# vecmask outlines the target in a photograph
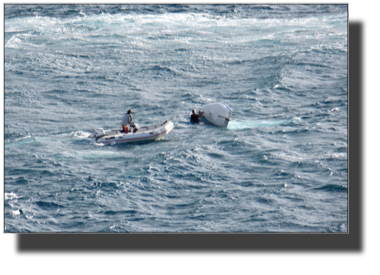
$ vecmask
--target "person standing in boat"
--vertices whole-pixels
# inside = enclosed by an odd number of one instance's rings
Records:
[[[129,132],[129,128],[131,127],[133,123],[132,111],[130,108],[125,115],[123,117],[121,124],[123,129],[125,133],[127,133]]]
[[[204,112],[205,111],[199,110],[199,115],[198,113],[197,115],[195,110],[192,110],[191,119],[191,121],[198,123],[199,123],[199,119],[203,116]]]

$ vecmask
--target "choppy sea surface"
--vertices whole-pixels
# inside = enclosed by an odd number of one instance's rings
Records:
[[[347,91],[347,5],[5,5],[4,170],[5,232],[347,232],[348,212],[347,119],[348,98]],[[168,119],[174,123],[174,130],[162,140],[142,143],[99,145],[86,138],[96,128],[119,128],[122,116],[129,108],[133,110],[134,120],[141,125],[156,123]],[[200,124],[189,123],[190,112],[214,101],[224,102],[232,108],[232,120],[227,128],[216,127],[202,118]]]

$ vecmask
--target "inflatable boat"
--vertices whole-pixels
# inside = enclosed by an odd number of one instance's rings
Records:
[[[133,128],[127,133],[119,129],[105,130],[102,128],[95,129],[95,131],[87,138],[91,139],[95,139],[97,143],[105,144],[112,143],[124,143],[145,141],[154,140],[160,139],[166,136],[175,127],[171,121],[166,120],[165,122],[144,126],[137,126]]]
[[[221,102],[214,102],[216,103],[211,103],[204,106],[203,107],[202,109],[204,112],[203,116],[207,119],[206,120],[213,124],[217,126],[223,127],[227,127],[231,117],[232,112],[231,108],[227,105]]]

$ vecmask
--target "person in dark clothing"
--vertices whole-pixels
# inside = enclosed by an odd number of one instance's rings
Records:
[[[191,119],[194,122],[199,123],[199,119],[203,116],[204,112],[205,111],[199,110],[199,115],[198,113],[197,115],[195,110],[192,110]]]

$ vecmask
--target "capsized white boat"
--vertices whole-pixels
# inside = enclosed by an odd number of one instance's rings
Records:
[[[221,102],[214,102],[216,103],[211,103],[204,106],[203,107],[202,109],[204,112],[203,116],[207,119],[206,120],[215,125],[222,127],[227,127],[231,117],[232,112],[231,108],[227,105]]]
[[[101,128],[96,129],[88,138],[92,139],[96,139],[96,143],[100,143],[104,144],[111,143],[124,143],[133,142],[146,141],[160,139],[166,136],[175,127],[171,121],[166,120],[165,122],[150,125],[142,126],[137,126],[137,131],[132,129],[129,133],[119,132],[122,130],[115,129],[109,130],[105,130]]]

